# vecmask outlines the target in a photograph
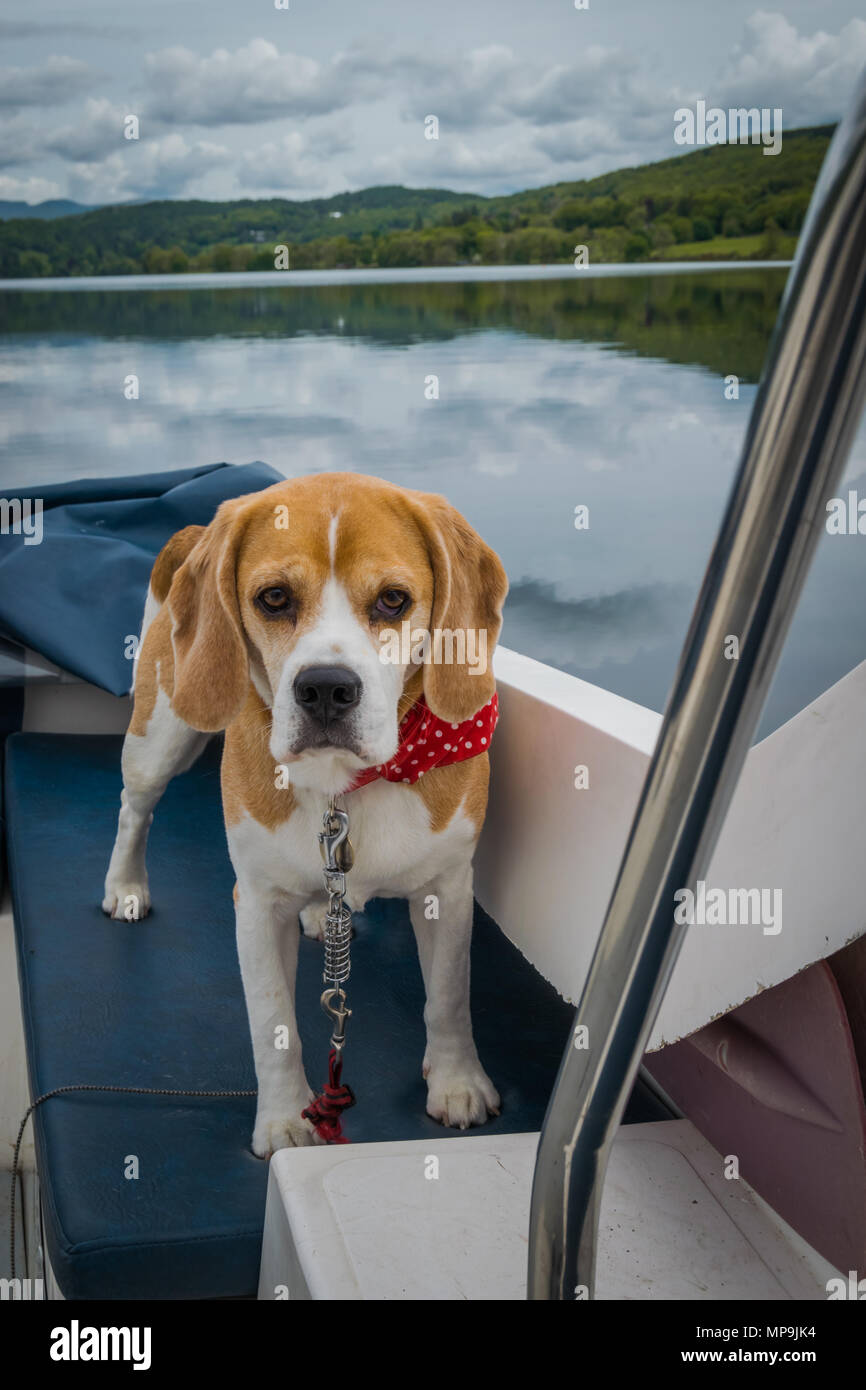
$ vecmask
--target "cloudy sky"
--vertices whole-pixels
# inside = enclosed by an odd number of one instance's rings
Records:
[[[586,176],[682,152],[673,142],[674,110],[702,98],[712,105],[782,107],[784,129],[838,119],[866,62],[866,28],[862,0],[787,0],[762,10],[749,0],[589,0],[589,10],[576,10],[574,0],[292,0],[201,0],[148,0],[124,7],[113,1],[4,0],[0,31],[0,198],[30,201],[66,196],[90,204],[145,198],[316,197],[387,182],[497,193]],[[130,113],[140,117],[140,140],[124,139],[123,120]],[[439,140],[424,139],[424,117],[439,119]]]

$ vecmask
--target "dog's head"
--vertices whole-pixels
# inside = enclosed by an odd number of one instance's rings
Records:
[[[432,711],[445,720],[460,722],[490,700],[494,687],[491,661],[508,584],[499,558],[445,499],[356,474],[325,474],[279,483],[265,491],[224,503],[173,577],[168,595],[175,662],[174,709],[191,727],[210,732],[227,727],[243,709],[251,680],[271,713],[270,751],[276,763],[288,765],[292,783],[333,793],[345,789],[359,770],[386,762],[398,750],[398,721],[422,691]]]

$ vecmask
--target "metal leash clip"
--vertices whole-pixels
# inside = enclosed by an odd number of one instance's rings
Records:
[[[346,995],[341,988],[329,988],[322,993],[320,1002],[323,1010],[332,1020],[333,1026],[330,1042],[332,1047],[340,1054],[345,1042],[345,1034],[346,1022],[351,1016],[351,1011],[345,1007]],[[333,1001],[336,996],[340,1002],[335,1006]]]

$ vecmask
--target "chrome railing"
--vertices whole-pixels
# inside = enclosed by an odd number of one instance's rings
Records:
[[[535,1169],[530,1222],[528,1298],[569,1299],[593,1295],[598,1214],[610,1149],[687,928],[673,923],[674,892],[691,886],[705,873],[764,701],[826,514],[826,505],[842,472],[866,393],[866,76],[851,111],[836,132],[815,190],[746,435],[741,463],[694,611],[670,698],[575,1020],[546,1116]],[[729,660],[729,637],[738,638],[739,658]]]

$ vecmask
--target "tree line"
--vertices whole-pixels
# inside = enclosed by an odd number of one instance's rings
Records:
[[[182,200],[120,205],[49,220],[15,218],[0,223],[0,276],[8,278],[271,270],[287,261],[289,269],[564,263],[573,260],[576,246],[587,246],[591,262],[633,262],[672,259],[780,259],[792,255],[833,127],[818,127],[787,133],[777,157],[764,156],[760,145],[722,145],[703,148],[675,158],[588,179],[493,198],[434,189],[376,188],[314,200],[240,200],[224,203]]]

